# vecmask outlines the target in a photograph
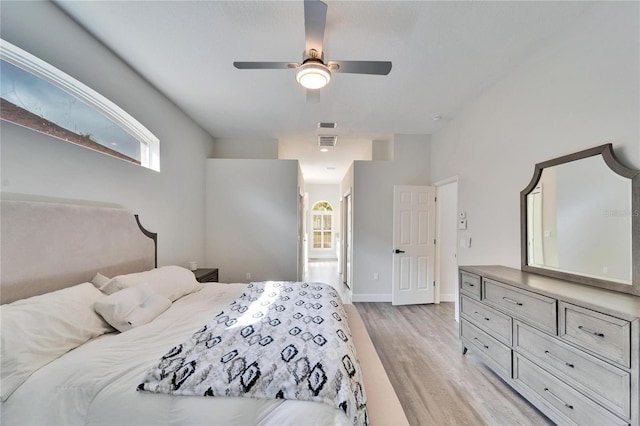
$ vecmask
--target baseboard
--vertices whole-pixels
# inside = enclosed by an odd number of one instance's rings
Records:
[[[352,296],[352,302],[392,302],[392,294],[357,294],[353,293]],[[455,293],[450,294],[440,294],[440,302],[455,302]]]
[[[456,296],[455,293],[450,293],[452,294],[441,294],[440,297],[440,302],[453,302],[456,300]]]
[[[357,294],[353,293],[352,296],[352,302],[392,302],[392,294]]]

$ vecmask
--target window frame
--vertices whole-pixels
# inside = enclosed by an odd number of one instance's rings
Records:
[[[5,61],[48,82],[65,91],[96,110],[132,136],[140,142],[140,166],[160,172],[159,139],[137,120],[113,102],[91,88],[48,63],[3,39],[0,39],[0,59]]]
[[[319,200],[312,207],[311,213],[312,243],[311,248],[314,250],[329,250],[333,249],[333,209],[332,204],[324,200]],[[326,204],[331,209],[316,210],[315,207],[322,203]],[[320,216],[320,229],[315,228],[315,216]],[[315,234],[320,233],[320,247],[316,247]],[[326,222],[325,217],[330,217],[330,227],[325,229]],[[325,247],[325,235],[329,233],[329,245]]]

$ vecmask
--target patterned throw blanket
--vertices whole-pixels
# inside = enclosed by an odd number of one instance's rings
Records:
[[[324,402],[343,410],[355,425],[368,425],[366,401],[361,374],[345,312],[339,297],[333,288],[317,283],[265,282],[249,284],[245,293],[183,343],[172,348],[146,375],[138,390],[179,395],[193,395],[292,399]]]

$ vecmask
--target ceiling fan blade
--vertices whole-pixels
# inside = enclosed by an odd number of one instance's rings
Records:
[[[297,68],[300,64],[296,63],[286,62],[234,62],[233,65],[238,69],[282,69]]]
[[[307,89],[306,96],[306,102],[309,104],[319,103],[320,101],[320,90],[318,89]]]
[[[388,75],[392,67],[392,63],[388,61],[329,61],[327,64],[332,72],[341,73],[373,74],[374,75]],[[334,68],[337,64],[338,68]]]
[[[307,52],[314,48],[318,53],[318,57],[322,57],[323,45],[325,30],[327,10],[327,6],[324,2],[317,0],[305,0],[304,3],[306,51]]]

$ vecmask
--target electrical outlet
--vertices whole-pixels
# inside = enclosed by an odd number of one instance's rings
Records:
[[[247,272],[245,276],[245,277],[247,281],[251,280],[251,273],[249,272]]]

